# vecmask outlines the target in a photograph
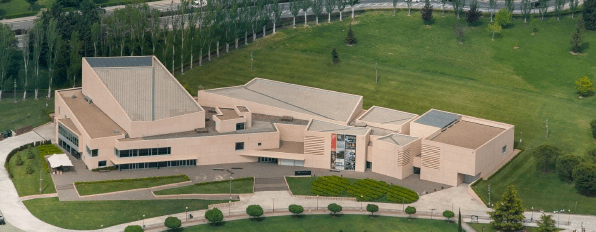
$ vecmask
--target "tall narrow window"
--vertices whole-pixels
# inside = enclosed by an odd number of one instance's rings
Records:
[[[507,146],[503,146],[502,149],[502,153],[503,155],[506,154],[507,148]]]

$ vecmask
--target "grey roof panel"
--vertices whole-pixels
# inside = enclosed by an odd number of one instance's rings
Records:
[[[401,111],[389,109],[381,107],[373,106],[362,116],[361,116],[360,120],[368,122],[386,124],[401,125],[405,123],[418,115]]]
[[[308,131],[329,132],[344,134],[359,135],[364,135],[368,132],[369,128],[359,127],[346,126],[327,122],[316,120],[312,120],[309,127],[307,129]]]
[[[100,67],[133,67],[152,66],[152,57],[148,56],[146,57],[95,57],[85,58],[91,67],[95,68]]]
[[[436,110],[433,109],[425,114],[415,121],[417,123],[435,127],[439,128],[443,128],[456,121],[460,119],[461,117],[460,115],[444,112]]]
[[[399,146],[402,146],[419,139],[419,138],[405,135],[397,134],[393,134],[388,136],[380,138],[378,139],[380,140],[392,143],[394,143]]]

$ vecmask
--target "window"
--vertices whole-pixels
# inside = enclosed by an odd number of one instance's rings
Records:
[[[235,150],[244,150],[244,142],[237,142],[235,145]]]
[[[99,161],[98,163],[98,167],[105,167],[107,165],[107,161]]]
[[[59,134],[76,146],[78,147],[78,136],[73,133],[68,129],[67,128],[62,126],[62,124],[59,124]]]
[[[97,157],[98,155],[98,149],[94,149],[92,150],[88,148],[90,147],[86,146],[86,150],[87,154],[91,157]]]
[[[236,126],[236,130],[244,130],[245,128],[245,123],[237,123]]]
[[[171,154],[171,148],[169,147],[166,147],[162,148],[155,148],[137,149],[123,150],[119,150],[115,149],[114,154],[118,157],[122,158],[131,157],[150,156],[163,155],[167,155]]]
[[[503,155],[506,154],[507,148],[507,146],[503,146],[502,149],[502,153]]]
[[[260,142],[259,141],[258,146],[261,147],[262,143]]]

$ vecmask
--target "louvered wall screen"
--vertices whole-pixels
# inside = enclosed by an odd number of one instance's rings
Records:
[[[431,168],[438,170],[440,169],[440,148],[435,146],[427,145],[423,144],[422,146],[421,155],[421,165],[422,167]]]
[[[311,155],[324,155],[324,147],[325,143],[323,137],[311,136],[305,136],[304,141],[304,154]]]

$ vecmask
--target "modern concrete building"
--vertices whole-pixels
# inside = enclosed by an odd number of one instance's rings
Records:
[[[247,162],[273,162],[283,165],[364,172],[368,170],[400,179],[419,173],[420,178],[453,186],[489,175],[514,156],[513,145],[514,126],[432,109],[421,116],[414,114],[375,106],[363,111],[363,97],[349,94],[257,78],[244,85],[231,87],[198,91],[196,99],[192,97],[155,57],[118,57],[114,58],[83,58],[83,87],[56,91],[56,134],[59,145],[75,157],[82,160],[89,169],[115,167],[120,170],[204,165]]]

